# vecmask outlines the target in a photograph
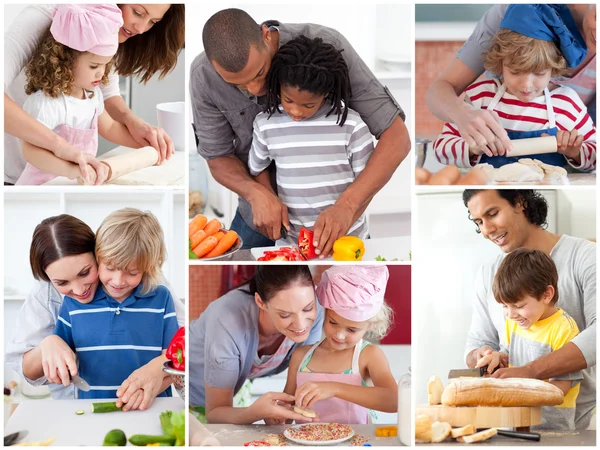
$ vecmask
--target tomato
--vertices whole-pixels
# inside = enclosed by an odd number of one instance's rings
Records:
[[[298,246],[303,255],[308,259],[312,259],[317,258],[318,255],[315,252],[315,248],[313,244],[313,239],[314,235],[313,231],[309,230],[305,228],[301,228],[298,239]]]
[[[289,247],[282,247],[277,250],[271,251],[266,251],[263,256],[258,258],[258,261],[295,261],[301,258],[296,249]]]

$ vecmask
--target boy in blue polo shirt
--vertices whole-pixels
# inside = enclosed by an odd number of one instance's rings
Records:
[[[116,392],[122,384],[134,371],[158,358],[166,361],[164,354],[178,327],[173,300],[168,289],[160,285],[162,264],[167,256],[160,224],[152,214],[132,208],[124,208],[110,214],[102,223],[97,231],[95,250],[101,287],[90,302],[84,302],[65,296],[59,315],[55,331],[77,354],[79,375],[92,387],[89,392],[78,390],[78,398],[117,398]],[[128,404],[139,405],[143,392],[140,388],[131,397]],[[158,396],[171,396],[171,389],[166,389]],[[165,377],[161,370],[156,377]]]

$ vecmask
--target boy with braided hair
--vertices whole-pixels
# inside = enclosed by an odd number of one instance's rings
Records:
[[[276,168],[277,195],[288,210],[282,223],[296,240],[301,228],[312,228],[321,212],[334,204],[343,191],[354,181],[365,167],[374,149],[373,137],[358,113],[348,107],[351,92],[348,67],[340,51],[320,38],[311,39],[301,35],[283,45],[275,55],[268,74],[266,111],[257,115],[254,122],[253,140],[248,162],[250,172],[258,182],[271,189],[268,168],[274,161]],[[363,211],[347,233],[364,239],[368,236],[366,219]]]

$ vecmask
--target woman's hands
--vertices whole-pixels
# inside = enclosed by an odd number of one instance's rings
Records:
[[[76,163],[78,164],[80,173],[86,184],[101,185],[105,182],[109,175],[109,170],[106,164],[103,163],[88,153],[81,152],[77,158]],[[95,174],[89,173],[89,165],[94,170]]]
[[[49,335],[40,342],[39,347],[41,354],[43,371],[46,378],[49,382],[69,386],[71,382],[71,377],[78,374],[77,363],[75,354],[67,344],[59,337],[55,335]]]
[[[174,146],[171,139],[162,128],[154,127],[138,117],[130,114],[124,122],[131,135],[140,145],[145,146],[149,145],[155,148],[159,153],[159,158],[157,164],[161,164],[172,156],[174,152]]]
[[[164,355],[154,359],[145,365],[136,370],[125,380],[117,391],[117,395],[118,399],[116,403],[118,407],[122,406],[123,411],[133,410],[137,409],[144,410],[150,407],[155,397],[162,392],[163,382],[167,374],[162,370],[163,364],[166,360]]]
[[[294,396],[285,393],[277,392],[268,392],[255,401],[249,408],[253,414],[264,419],[267,424],[276,424],[285,423],[285,420],[317,421],[318,418],[312,419],[307,418],[293,411],[292,404],[295,400]]]

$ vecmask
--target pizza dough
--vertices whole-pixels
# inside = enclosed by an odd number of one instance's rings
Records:
[[[297,406],[294,406],[294,412],[295,412],[304,416],[308,418],[315,418],[316,416],[316,412],[310,409]]]
[[[565,398],[561,389],[549,383],[537,379],[516,378],[500,379],[465,377],[463,378],[452,379],[442,395],[442,404],[446,406],[501,406],[505,407],[546,406],[553,406],[561,404]]]
[[[546,182],[554,184],[568,184],[567,172],[563,167],[548,165],[538,160],[529,158],[524,158],[515,163],[507,164],[499,168],[495,168],[491,165],[487,163],[478,164],[474,167],[481,169],[487,176],[492,181],[499,183]]]

